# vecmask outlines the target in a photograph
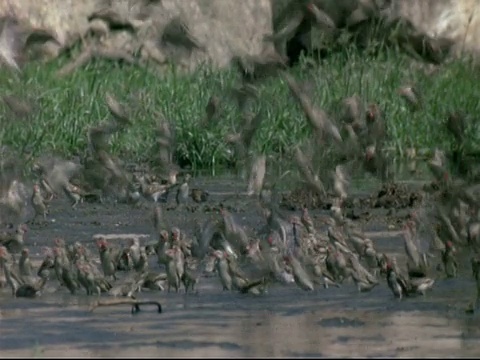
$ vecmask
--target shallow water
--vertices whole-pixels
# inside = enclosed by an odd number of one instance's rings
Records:
[[[88,313],[88,299],[83,296],[76,298],[51,293],[35,300],[18,299],[14,303],[2,297],[2,308],[0,349],[3,356],[139,356],[293,356],[388,356],[478,356],[477,342],[480,336],[478,321],[463,314],[461,308],[467,299],[469,280],[440,281],[428,296],[400,301],[394,299],[384,283],[368,293],[358,294],[352,285],[345,284],[341,289],[319,289],[312,293],[305,293],[293,286],[283,287],[272,287],[267,295],[260,297],[221,292],[216,278],[205,281],[198,295],[190,295],[167,293],[143,294],[142,297],[161,300],[164,312],[160,315],[152,308],[144,307],[138,315],[131,315],[128,306],[100,308]]]
[[[198,294],[155,292],[143,292],[138,297],[162,302],[163,313],[159,315],[154,307],[144,306],[139,314],[131,315],[129,305],[101,308],[89,313],[89,304],[96,297],[72,296],[63,289],[55,291],[59,284],[53,279],[38,299],[12,299],[9,289],[0,289],[0,354],[4,357],[10,356],[61,357],[69,356],[124,357],[203,356],[207,357],[238,356],[353,357],[357,356],[390,357],[422,356],[463,357],[479,355],[480,323],[477,317],[466,315],[464,309],[474,297],[473,283],[466,264],[461,270],[459,278],[446,280],[440,272],[431,274],[437,279],[434,288],[424,297],[409,298],[401,301],[394,298],[384,280],[369,293],[358,293],[353,284],[347,282],[340,288],[319,288],[309,294],[294,286],[273,285],[267,294],[259,297],[223,292],[217,277],[200,279]],[[92,236],[97,233],[151,233],[150,208],[133,209],[125,205],[97,205],[83,204],[76,210],[70,209],[61,199],[53,206],[50,221],[46,226],[31,225],[27,240],[35,261],[40,260],[40,247],[51,244],[54,236],[63,236],[68,242],[78,240],[86,243],[93,248]],[[238,217],[241,223],[253,227],[260,227],[263,221],[253,203],[237,195],[215,195],[224,192],[234,193],[243,187],[230,180],[220,184],[214,181],[204,182],[204,186],[211,191],[213,203],[232,201],[242,203]],[[366,228],[379,250],[398,257],[401,265],[403,257],[403,244],[398,232],[386,232],[384,226],[373,224]],[[211,216],[198,211],[194,213],[165,211],[168,223],[190,231],[194,220]]]

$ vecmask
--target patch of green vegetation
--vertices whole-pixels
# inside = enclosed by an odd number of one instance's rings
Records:
[[[175,125],[176,147],[175,157],[183,164],[190,164],[193,170],[211,170],[225,167],[231,159],[228,144],[223,140],[226,134],[236,129],[241,116],[232,97],[228,96],[230,89],[238,83],[240,77],[235,70],[214,70],[204,67],[189,75],[177,74],[173,68],[164,74],[155,74],[153,70],[101,61],[93,62],[69,76],[58,78],[55,73],[66,60],[61,59],[47,64],[29,64],[20,77],[3,70],[0,74],[2,85],[1,95],[11,94],[33,98],[38,104],[37,111],[28,119],[12,119],[4,103],[1,115],[0,143],[20,150],[27,149],[37,155],[49,150],[67,157],[84,154],[87,148],[87,128],[107,118],[109,114],[103,95],[108,91],[127,104],[134,124],[126,132],[112,138],[112,153],[133,162],[148,162],[155,157],[155,132],[158,113],[162,113]],[[314,82],[316,104],[335,116],[340,100],[357,93],[367,102],[378,102],[384,111],[390,137],[390,147],[400,155],[406,147],[426,148],[448,147],[451,141],[443,125],[448,113],[459,110],[472,115],[480,113],[480,73],[474,69],[470,60],[453,60],[443,65],[436,74],[429,75],[406,56],[392,50],[384,51],[379,54],[367,56],[350,48],[341,53],[334,54],[314,65],[306,59],[290,71],[298,78]],[[254,141],[254,150],[271,155],[288,154],[292,144],[297,144],[309,137],[309,129],[305,119],[285,83],[279,78],[272,78],[263,82],[259,87],[261,101],[256,105],[256,110],[261,111],[265,117]],[[415,83],[422,92],[425,105],[420,111],[412,113],[395,91],[405,83]],[[208,132],[200,124],[204,117],[206,104],[213,93],[223,99],[221,114]],[[470,132],[472,147],[478,143],[478,131]]]

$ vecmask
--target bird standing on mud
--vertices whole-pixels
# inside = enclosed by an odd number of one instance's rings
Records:
[[[23,281],[22,281],[20,276],[14,271],[12,264],[8,264],[8,250],[4,246],[0,246],[0,266],[5,276],[7,285],[11,287],[12,291],[12,296],[16,296],[16,292],[18,288],[22,285]]]
[[[378,285],[379,285],[379,281],[374,281],[374,282],[366,280],[365,278],[361,276],[355,271],[351,271],[351,276],[353,280],[356,285],[358,292],[368,292],[370,291]]]
[[[262,154],[256,157],[255,158],[252,163],[249,180],[248,182],[247,193],[248,196],[254,195],[259,196],[262,190],[266,171],[266,156]]]
[[[44,258],[37,271],[37,276],[42,277],[49,277],[51,276],[51,272],[55,267],[53,250],[49,247],[45,247],[42,251],[44,256]]]
[[[215,258],[215,268],[219,276],[224,291],[232,291],[232,277],[229,271],[229,266],[226,257],[226,253],[220,250],[215,250],[213,254]]]
[[[21,256],[19,260],[19,272],[20,276],[27,278],[29,278],[33,276],[33,270],[31,262],[29,255],[29,249],[25,247],[21,252]]]
[[[400,298],[400,299],[406,295],[408,291],[407,286],[407,284],[404,278],[398,274],[396,272],[393,267],[391,263],[388,263],[387,266],[386,270],[387,270],[386,276],[388,285],[395,297]]]
[[[182,266],[182,273],[183,271],[183,264],[184,263],[180,264],[180,253],[179,255],[180,250],[177,248],[172,248],[165,251],[165,255],[167,259],[166,264],[166,268],[165,266],[167,276],[168,284],[168,292],[170,292],[172,287],[178,292],[180,288],[181,277],[182,277],[179,271],[180,266]]]
[[[28,231],[28,228],[26,224],[18,224],[13,233],[7,233],[5,237],[0,238],[0,245],[5,247],[7,251],[11,254],[13,262],[16,263],[16,259],[15,254],[19,254],[23,250],[25,242],[25,235]]]
[[[109,247],[105,239],[101,238],[97,242],[100,258],[101,263],[104,274],[107,277],[111,277],[115,280],[117,280],[116,274],[118,260],[118,256],[113,249]]]
[[[442,253],[442,261],[444,268],[445,273],[448,279],[449,278],[456,277],[457,275],[458,264],[455,257],[455,250],[452,242],[448,240],[445,244],[445,248]]]
[[[46,202],[42,194],[41,193],[40,187],[37,183],[33,187],[33,193],[31,198],[31,202],[34,209],[35,213],[33,221],[35,221],[37,217],[42,216],[44,221],[46,221],[48,210]]]
[[[155,246],[155,250],[157,255],[157,260],[159,265],[166,265],[168,261],[168,259],[166,255],[166,250],[170,249],[171,247],[169,240],[169,234],[167,230],[164,229],[159,232],[158,236],[158,240]]]
[[[160,231],[165,227],[163,213],[162,207],[159,205],[157,205],[153,207],[152,221],[155,232],[156,235],[160,234]]]
[[[310,277],[303,267],[299,260],[292,254],[288,254],[284,259],[287,265],[291,267],[295,283],[303,290],[308,291],[313,291],[314,287],[313,283]]]
[[[189,290],[194,291],[197,284],[198,283],[199,275],[196,270],[190,266],[189,265],[187,261],[185,261],[184,266],[183,276],[182,276],[181,280],[184,285],[186,294]]]
[[[65,251],[59,246],[55,246],[53,250],[54,252],[54,267],[57,278],[59,281],[61,286],[65,286],[69,290],[72,295],[75,295],[80,286],[77,278],[77,274],[73,267],[71,262],[68,257]]]
[[[12,295],[15,297],[25,297],[32,298],[38,295],[45,285],[49,277],[42,277],[39,279],[35,279],[35,277],[30,275],[28,276],[23,276],[12,266],[14,265],[8,263],[8,251],[4,246],[0,246],[0,267],[3,271],[5,275],[7,283],[12,289]]]
[[[179,187],[176,194],[176,200],[177,206],[185,206],[188,201],[189,195],[189,181],[191,177],[191,175],[189,174],[185,174],[184,179],[182,183]]]
[[[69,199],[71,200],[72,208],[76,207],[78,203],[83,202],[83,200],[85,193],[77,186],[76,186],[69,183],[63,187],[64,192]]]

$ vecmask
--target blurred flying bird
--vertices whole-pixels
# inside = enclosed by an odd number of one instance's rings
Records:
[[[423,100],[421,95],[417,87],[412,85],[407,85],[401,87],[397,90],[398,94],[405,100],[412,111],[419,110],[422,106]]]
[[[259,195],[262,189],[265,176],[266,168],[266,156],[262,154],[256,157],[253,161],[248,184],[247,193],[249,195]]]
[[[201,44],[198,41],[191,33],[189,28],[183,20],[179,17],[174,17],[165,27],[161,39],[163,43],[171,44],[175,46],[179,46],[191,51],[194,49],[205,50],[205,47]]]
[[[131,123],[128,116],[127,117],[126,111],[123,106],[119,103],[115,97],[108,93],[106,93],[105,96],[105,100],[109,110],[112,115],[119,125],[131,125]]]
[[[310,125],[315,131],[321,135],[325,132],[336,141],[341,143],[342,139],[340,133],[336,125],[329,119],[328,115],[325,111],[314,106],[311,98],[303,91],[301,87],[293,77],[285,72],[284,71],[283,78],[287,83],[292,93],[304,112],[307,119]]]
[[[13,70],[20,71],[20,68],[18,62],[19,58],[23,55],[21,53],[24,46],[20,38],[22,35],[20,26],[16,19],[9,17],[4,17],[0,21],[2,29],[0,35],[0,61],[3,65],[8,67]]]

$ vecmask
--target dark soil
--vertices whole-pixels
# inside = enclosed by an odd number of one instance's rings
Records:
[[[370,195],[359,195],[347,199],[344,204],[345,209],[366,209],[373,208],[396,209],[415,208],[421,204],[423,196],[421,191],[409,188],[406,184],[390,183],[382,185],[380,190],[376,191]],[[308,189],[302,188],[297,188],[282,197],[281,206],[289,210],[298,210],[302,207],[306,207],[310,209],[320,209],[327,210],[331,208],[332,204],[332,197],[323,197]]]

